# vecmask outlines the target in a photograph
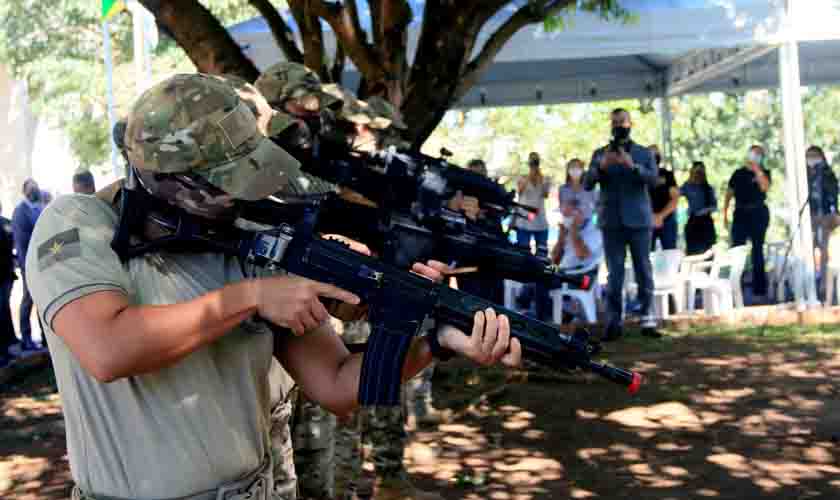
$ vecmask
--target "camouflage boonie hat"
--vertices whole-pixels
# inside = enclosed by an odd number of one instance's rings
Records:
[[[274,109],[282,108],[284,102],[289,99],[298,100],[308,111],[319,111],[325,109],[336,108],[341,105],[341,100],[335,96],[323,91],[322,84],[317,74],[302,64],[291,62],[280,62],[268,68],[254,84]]]
[[[136,101],[128,118],[125,139],[126,154],[132,166],[139,170],[163,173],[191,173],[200,177],[236,199],[253,200],[264,198],[295,182],[300,173],[298,161],[274,143],[261,131],[257,118],[246,103],[229,83],[220,78],[202,74],[182,74],[171,77],[149,89]]]
[[[402,119],[400,112],[389,102],[381,97],[377,96],[373,96],[367,99],[367,103],[370,109],[374,114],[387,120],[388,124],[384,126],[375,128],[385,128],[391,126],[405,131],[408,127]]]

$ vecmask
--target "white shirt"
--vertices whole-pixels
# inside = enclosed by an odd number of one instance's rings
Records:
[[[543,231],[548,229],[548,223],[546,215],[545,198],[551,190],[551,184],[544,178],[542,184],[534,185],[526,176],[525,180],[526,188],[519,194],[518,203],[538,209],[538,214],[532,214],[521,209],[520,217],[516,218],[516,227],[528,231]],[[533,215],[533,220],[528,217]]]

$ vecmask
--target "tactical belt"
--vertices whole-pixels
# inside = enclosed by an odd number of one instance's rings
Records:
[[[218,489],[192,495],[154,500],[271,500],[274,480],[273,475],[273,464],[270,452],[263,460],[259,467],[241,479],[222,484]],[[140,500],[89,493],[84,491],[77,485],[72,490],[71,500]]]

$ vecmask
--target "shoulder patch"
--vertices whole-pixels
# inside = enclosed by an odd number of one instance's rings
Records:
[[[44,271],[55,264],[72,258],[81,256],[81,247],[78,228],[74,228],[58,234],[47,240],[38,247],[38,263],[39,271]]]

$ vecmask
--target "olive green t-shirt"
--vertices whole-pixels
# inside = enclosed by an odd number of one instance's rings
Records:
[[[103,290],[123,293],[134,305],[158,305],[184,302],[243,278],[238,262],[217,254],[153,254],[122,264],[110,246],[118,216],[105,202],[92,196],[74,195],[59,198],[46,208],[35,228],[26,264],[28,284],[46,329],[66,422],[69,460],[74,481],[86,492],[125,498],[173,498],[212,490],[224,482],[234,480],[257,468],[267,452],[270,406],[269,370],[272,357],[272,336],[266,327],[247,320],[213,343],[189,355],[177,363],[154,373],[100,383],[82,368],[75,353],[52,330],[53,319],[62,308],[77,299]]]

